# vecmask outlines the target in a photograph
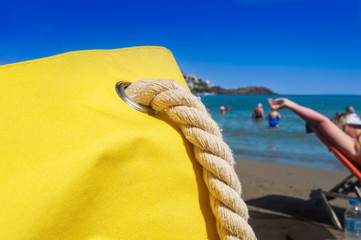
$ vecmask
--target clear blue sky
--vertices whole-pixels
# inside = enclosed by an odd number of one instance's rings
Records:
[[[214,84],[229,88],[264,85],[279,93],[288,94],[361,94],[361,0],[210,0],[161,0],[145,1],[141,0],[63,1],[12,1],[2,1],[0,8],[0,64],[5,64],[49,56],[70,51],[89,49],[109,49],[148,45],[164,46],[172,51],[182,71],[210,80]]]

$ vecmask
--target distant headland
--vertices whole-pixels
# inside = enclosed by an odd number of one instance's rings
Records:
[[[203,81],[200,77],[193,76],[193,75],[182,72],[184,78],[189,88],[193,94],[203,94],[226,95],[277,95],[277,93],[275,93],[271,90],[265,87],[261,86],[252,86],[234,89],[225,89],[220,86],[216,86],[213,84],[208,80]]]

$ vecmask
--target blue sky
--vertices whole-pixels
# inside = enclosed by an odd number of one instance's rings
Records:
[[[164,46],[172,51],[182,71],[201,77],[226,88],[234,88],[250,86],[265,86],[280,94],[361,94],[361,0],[226,0],[220,1],[206,0],[165,0],[145,1],[139,0],[65,1],[21,1],[13,0],[0,3],[0,64],[5,64],[44,57],[71,51],[90,49],[109,49],[147,45]]]

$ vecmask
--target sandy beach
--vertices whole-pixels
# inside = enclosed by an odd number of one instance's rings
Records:
[[[322,204],[317,204],[318,197],[314,190],[321,189],[328,190],[350,174],[346,171],[342,171],[326,170],[302,167],[298,166],[245,160],[237,160],[235,168],[243,187],[243,197],[249,209],[250,215],[250,222],[259,240],[268,239],[283,240],[344,239],[343,231],[338,230],[334,228]],[[348,200],[332,200],[337,215],[342,219],[344,209],[348,204]]]

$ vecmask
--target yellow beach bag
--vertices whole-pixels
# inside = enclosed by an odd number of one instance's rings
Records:
[[[224,143],[219,127],[211,118],[200,99],[190,93],[172,55],[168,50],[158,47],[140,47],[115,50],[100,50],[73,52],[51,57],[20,63],[0,66],[0,84],[2,103],[0,155],[0,239],[105,239],[219,239],[257,239],[247,221],[249,217],[247,208],[241,197],[241,186],[233,167],[234,161],[231,149]],[[139,103],[161,112],[157,115],[149,115],[133,109]]]
[[[81,239],[102,240],[127,239],[217,239],[215,220],[210,208],[207,189],[203,181],[200,166],[194,158],[191,146],[177,129],[164,115],[150,116],[133,109],[120,99],[115,89],[116,82],[123,80],[133,82],[143,78],[164,78],[173,79],[187,86],[172,55],[167,49],[159,47],[136,47],[114,50],[96,50],[72,52],[36,60],[0,66],[1,127],[0,160],[0,239],[34,239]]]

